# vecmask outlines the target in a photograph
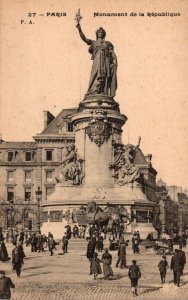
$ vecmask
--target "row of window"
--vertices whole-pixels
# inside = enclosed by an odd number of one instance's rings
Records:
[[[8,151],[7,154],[7,161],[12,162],[17,160],[18,152],[19,151]],[[35,159],[36,152],[34,151],[26,151],[25,154],[25,161],[27,162],[36,160]],[[47,149],[49,150],[45,150],[45,160],[48,161],[53,161],[53,149]]]
[[[16,160],[18,155],[18,151],[8,151],[7,154],[7,161],[12,162],[10,161],[14,161]],[[26,151],[25,154],[25,161],[34,161],[35,156],[36,152],[34,151]]]
[[[15,171],[11,170],[7,171],[7,181],[10,182],[14,182],[15,175]],[[23,181],[28,182],[32,181],[32,171],[30,170],[24,171],[25,173],[24,178],[25,180]],[[46,170],[46,182],[49,182],[53,181],[53,171],[49,170]]]
[[[24,201],[31,201],[33,197],[32,188],[33,187],[24,187]],[[14,201],[15,197],[15,188],[13,187],[8,187],[7,190],[7,200],[10,202]],[[53,193],[54,189],[54,187],[46,187],[46,199],[48,200],[49,195],[51,195]]]

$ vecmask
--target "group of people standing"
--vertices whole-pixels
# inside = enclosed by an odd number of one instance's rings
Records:
[[[105,248],[101,259],[99,259],[98,254],[98,253],[94,251],[97,249],[99,253],[100,251],[98,247],[98,241],[94,235],[89,241],[88,243],[87,250],[87,257],[90,262],[90,275],[94,275],[94,280],[96,280],[99,274],[102,274],[102,270],[100,264],[101,262],[103,265],[103,269],[104,279],[106,280],[113,279],[114,275],[112,268],[112,256],[109,252],[108,248]],[[136,260],[133,260],[131,266],[129,267],[127,266],[126,257],[126,249],[128,245],[129,241],[129,240],[125,241],[123,237],[120,238],[118,249],[118,258],[116,263],[116,267],[125,268],[129,268],[128,275],[131,283],[132,293],[135,296],[139,295],[138,294],[138,281],[140,277],[141,279],[141,273],[140,269],[137,265]]]

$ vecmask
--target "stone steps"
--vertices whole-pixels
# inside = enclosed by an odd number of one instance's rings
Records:
[[[71,238],[69,241],[68,249],[72,251],[72,250],[85,251],[87,250],[88,241],[87,241],[84,239]],[[104,247],[107,247],[107,249],[109,245],[109,241],[107,240],[106,240],[104,242]]]
[[[81,251],[86,253],[87,249],[88,242],[84,239],[71,238],[69,241],[68,248],[69,251]],[[132,252],[132,244],[130,241],[129,245],[126,250],[127,254],[131,254]],[[109,248],[109,240],[107,239],[105,240],[104,241],[104,248]],[[144,246],[140,245],[139,247],[141,252],[143,252],[145,248]],[[117,251],[116,249],[115,251]]]

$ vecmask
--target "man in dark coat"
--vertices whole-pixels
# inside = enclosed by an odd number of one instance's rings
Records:
[[[12,260],[13,270],[15,270],[18,278],[20,277],[21,273],[22,264],[24,264],[23,257],[24,259],[23,254],[23,253],[21,249],[22,248],[20,248],[16,246],[12,251]]]
[[[137,292],[138,286],[138,281],[140,277],[141,279],[141,273],[140,269],[136,264],[136,260],[132,260],[132,264],[129,269],[128,275],[130,279],[131,283],[131,288],[133,296],[138,296],[138,290]]]
[[[186,263],[186,258],[185,253],[182,249],[182,245],[180,245],[179,248],[178,255],[180,259],[181,270],[180,271],[180,275],[184,275],[183,274],[184,267]]]
[[[4,236],[3,235],[2,228],[0,228],[0,242],[4,241]]]
[[[20,233],[19,240],[20,241],[23,243],[24,241],[25,234],[23,230],[23,228]]]
[[[68,247],[68,239],[66,234],[65,233],[62,239],[62,246],[63,254],[67,253]]]
[[[5,276],[5,271],[1,270],[0,271],[0,299],[11,299],[11,288],[15,288],[15,286],[11,279],[11,278]]]
[[[171,265],[170,267],[172,271],[173,269],[174,283],[174,284],[178,286],[179,288],[180,280],[181,267],[180,258],[178,254],[179,250],[177,249],[175,249],[175,255],[172,256],[171,261]]]
[[[5,244],[4,241],[1,241],[0,244],[0,261],[4,262],[10,260],[9,256],[8,255],[7,249]]]
[[[119,264],[120,262],[120,268],[127,268],[126,261],[126,247],[127,245],[124,240],[122,240],[119,245],[118,250],[118,259],[116,265],[117,268]]]
[[[37,252],[37,238],[36,233],[33,233],[31,237],[31,252]]]
[[[94,237],[90,240],[89,241],[87,247],[87,257],[90,261],[93,257],[93,255],[95,251],[96,244],[96,240]]]
[[[71,226],[69,225],[67,225],[65,226],[66,230],[66,235],[68,240],[71,239],[72,232],[71,231]]]
[[[55,250],[55,243],[54,239],[50,236],[49,238],[48,236],[48,246],[50,254],[51,257],[54,253],[53,250],[54,248]]]
[[[98,237],[97,244],[97,248],[99,252],[102,252],[103,250],[104,245],[103,242],[103,237],[100,232]]]

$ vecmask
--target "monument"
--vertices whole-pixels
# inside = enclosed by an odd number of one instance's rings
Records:
[[[155,232],[152,222],[152,215],[155,204],[147,199],[146,195],[142,192],[141,179],[142,175],[139,168],[134,163],[135,153],[139,149],[141,138],[139,137],[138,146],[128,145],[124,145],[122,141],[122,127],[126,123],[127,117],[120,113],[119,105],[114,99],[117,87],[117,58],[115,53],[113,44],[105,40],[106,34],[104,28],[99,28],[96,32],[96,40],[92,40],[85,37],[80,24],[81,17],[79,11],[76,16],[77,28],[81,39],[89,45],[89,52],[93,61],[89,83],[88,90],[84,98],[79,104],[77,112],[72,116],[71,120],[75,134],[75,145],[64,147],[63,152],[63,157],[61,165],[56,171],[56,179],[57,183],[54,192],[48,200],[42,204],[43,210],[43,220],[42,231],[45,233],[52,231],[57,238],[61,238],[67,224],[79,223],[78,220],[79,216],[85,218],[86,222],[108,222],[108,226],[115,220],[123,222],[127,232],[131,233],[136,230],[140,230],[141,238],[145,238],[148,233]],[[49,214],[53,214],[54,218],[48,218]]]

